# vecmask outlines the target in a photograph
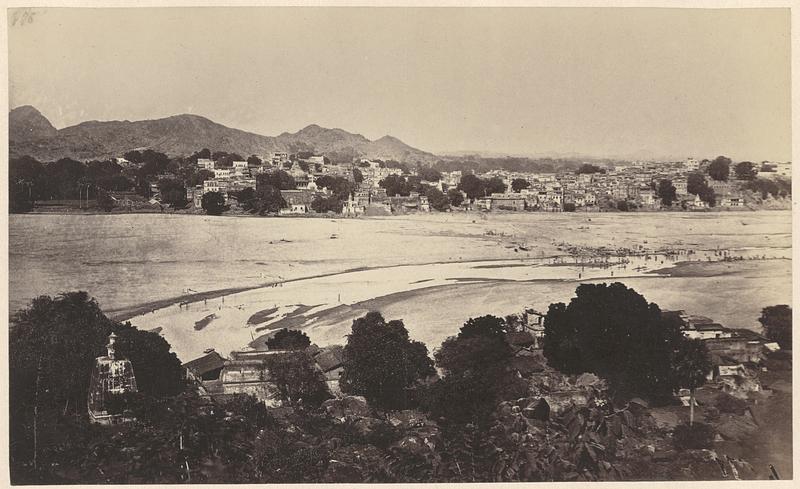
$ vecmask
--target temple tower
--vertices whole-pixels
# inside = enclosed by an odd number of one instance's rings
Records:
[[[97,358],[92,371],[89,388],[88,405],[90,421],[103,424],[111,424],[124,421],[124,417],[120,414],[108,414],[106,403],[111,396],[138,391],[132,365],[129,360],[118,358],[115,350],[116,336],[112,331],[107,346],[107,355]]]

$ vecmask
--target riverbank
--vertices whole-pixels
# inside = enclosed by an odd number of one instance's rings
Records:
[[[561,214],[475,214],[437,213],[362,219],[230,219],[223,217],[167,215],[11,215],[9,225],[9,302],[11,312],[26,307],[34,297],[84,289],[117,319],[128,319],[143,329],[159,328],[182,359],[210,347],[238,349],[255,339],[303,304],[315,307],[299,319],[330,307],[355,304],[396,293],[444,285],[385,306],[390,313],[417,323],[416,330],[434,346],[469,314],[513,313],[530,304],[545,310],[550,302],[569,300],[577,282],[602,278],[640,284],[649,300],[680,305],[679,297],[691,289],[699,298],[691,304],[696,313],[715,317],[737,326],[751,314],[756,300],[774,302],[768,298],[791,293],[790,260],[770,265],[770,259],[737,275],[630,278],[685,260],[706,259],[688,251],[723,249],[787,257],[791,255],[791,212],[688,214],[687,213],[566,215]],[[321,316],[313,322],[297,322],[324,341],[339,342],[350,324],[318,327],[329,322]],[[613,253],[621,249],[637,255],[626,261],[595,257],[602,266],[582,266],[592,261],[592,250],[602,249]],[[277,307],[277,311],[248,326],[248,321],[256,312]],[[219,317],[197,332],[195,322],[213,313]],[[564,279],[564,285],[538,285],[531,280]],[[570,265],[546,266],[560,255]],[[654,258],[658,250],[686,252]],[[763,265],[775,275],[769,278],[756,268]],[[742,307],[733,292],[749,298]]]
[[[115,321],[122,322],[126,321],[134,317],[143,315],[147,313],[151,313],[158,309],[187,303],[211,300],[229,295],[259,288],[266,285],[257,285],[248,287],[228,288],[211,291],[194,293],[142,303],[131,307],[119,309],[111,309],[106,311],[106,315],[111,319]]]
[[[416,215],[439,214],[472,215],[543,215],[563,214],[568,216],[605,215],[631,215],[642,214],[647,215],[673,213],[678,214],[729,213],[751,213],[755,212],[786,211],[792,208],[791,199],[785,203],[779,202],[760,206],[698,208],[676,209],[638,209],[630,211],[620,211],[615,209],[601,210],[584,210],[551,212],[547,211],[518,211],[498,210],[486,211],[461,209],[442,212],[438,211],[394,214],[370,216],[365,214],[355,217],[349,216],[339,213],[327,213],[283,214],[273,213],[262,215],[245,212],[228,211],[216,217],[257,218],[355,219],[392,218],[401,218]],[[170,210],[148,209],[102,211],[94,209],[34,209],[28,212],[18,213],[18,215],[137,215],[155,215],[210,216],[203,211],[193,209],[185,210]]]
[[[143,329],[159,328],[182,360],[189,360],[211,346],[223,353],[249,345],[260,348],[273,331],[282,328],[303,330],[319,346],[344,343],[353,320],[372,310],[380,311],[389,319],[404,319],[412,337],[434,348],[469,318],[489,314],[500,316],[518,313],[528,306],[544,312],[552,302],[569,302],[578,284],[621,281],[666,309],[684,309],[693,314],[709,316],[731,328],[755,328],[761,308],[772,303],[784,303],[791,298],[790,260],[707,262],[715,251],[697,254],[699,270],[689,276],[683,272],[673,277],[666,272],[648,273],[653,270],[669,269],[672,265],[666,258],[634,256],[623,264],[607,267],[549,266],[550,259],[520,259],[491,262],[454,262],[362,268],[358,270],[297,279],[228,295],[212,301],[169,306],[130,319],[133,325]],[[200,331],[195,330],[196,322],[212,314],[215,320]]]

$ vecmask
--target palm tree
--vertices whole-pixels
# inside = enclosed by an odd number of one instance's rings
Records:
[[[674,355],[673,362],[674,373],[678,386],[689,389],[690,393],[690,427],[693,423],[694,417],[695,393],[695,389],[703,385],[706,380],[706,376],[713,368],[709,353],[703,341],[698,339],[683,339]]]

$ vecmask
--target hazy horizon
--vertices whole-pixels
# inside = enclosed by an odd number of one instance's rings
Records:
[[[192,113],[236,129],[272,136],[295,131],[312,124],[359,133],[373,140],[388,134],[422,150],[438,153],[477,152],[529,155],[553,153],[605,156],[675,157],[728,155],[736,160],[791,160],[790,18],[788,9],[506,8],[225,8],[34,9],[33,22],[14,22],[16,9],[9,10],[9,106],[34,105],[57,129],[89,120],[143,120]]]

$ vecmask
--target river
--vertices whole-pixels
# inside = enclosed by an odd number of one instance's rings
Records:
[[[762,212],[610,214],[437,214],[371,219],[279,218],[270,219],[167,215],[15,215],[10,217],[10,310],[23,308],[33,296],[84,289],[97,299],[105,311],[145,329],[158,328],[184,362],[212,346],[224,353],[244,346],[276,327],[300,327],[319,345],[343,342],[353,318],[375,308],[390,319],[403,318],[412,336],[435,348],[471,315],[509,314],[529,305],[543,311],[551,301],[570,301],[578,282],[622,281],[663,307],[709,316],[731,327],[758,328],[756,320],[762,306],[791,302],[791,212],[767,211]],[[234,288],[238,293],[200,294]]]

